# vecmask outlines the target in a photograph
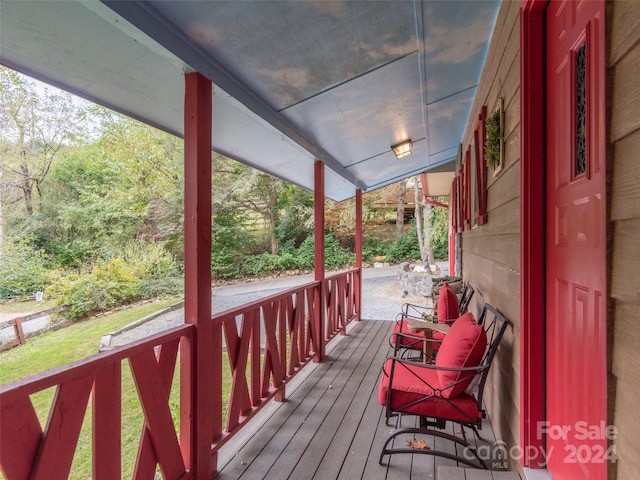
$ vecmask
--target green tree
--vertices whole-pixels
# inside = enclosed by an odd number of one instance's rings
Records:
[[[281,196],[281,202],[283,209],[278,221],[277,230],[277,237],[280,245],[285,245],[288,250],[298,248],[307,237],[313,234],[314,220],[314,198],[313,193],[291,184],[287,183]]]
[[[28,228],[30,235],[38,245],[49,252],[64,266],[80,266],[96,257],[105,258],[116,256],[133,239],[154,242],[163,242],[170,253],[179,258],[182,254],[182,201],[183,195],[182,144],[179,139],[111,112],[97,110],[102,122],[102,135],[98,141],[71,149],[66,149],[52,168],[48,191],[50,199],[32,226]]]
[[[138,238],[156,241],[167,241],[173,250],[182,250],[180,245],[183,231],[182,211],[183,205],[183,143],[181,139],[126,117],[115,114],[105,109],[100,109],[100,116],[104,133],[98,143],[104,159],[110,165],[115,181],[94,192],[96,204],[101,205],[100,198],[104,199],[103,211],[111,232],[116,234],[120,240],[119,244],[125,243],[131,238]]]
[[[432,227],[431,234],[431,239],[435,259],[448,259],[448,242],[449,220],[449,210],[441,207],[433,207],[430,214]],[[439,197],[435,200],[446,205],[448,198],[446,197]]]
[[[63,146],[75,144],[84,131],[86,112],[86,104],[74,100],[71,95],[64,93],[56,93],[47,89],[43,91],[36,88],[36,84],[6,67],[0,66],[0,150],[2,157],[0,164],[0,203],[4,208],[8,205],[21,203],[25,209],[21,211],[31,217],[43,199],[43,186],[56,156]],[[0,225],[4,225],[6,209],[2,208],[0,212]],[[4,229],[0,227],[0,232],[4,233]]]
[[[246,213],[245,218],[247,226],[252,224],[255,236],[264,233],[268,241],[271,254],[277,255],[279,249],[277,234],[277,228],[282,207],[283,194],[286,188],[286,182],[242,164],[234,165],[234,175],[227,175],[226,178],[228,182],[226,188],[221,189],[220,193],[225,192],[223,196],[218,195],[217,199],[221,209],[229,207],[242,210]]]

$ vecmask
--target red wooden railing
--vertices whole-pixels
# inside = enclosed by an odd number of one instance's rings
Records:
[[[285,396],[285,384],[310,360],[318,349],[320,341],[327,342],[339,332],[343,333],[347,324],[357,316],[356,308],[359,291],[359,270],[350,270],[327,277],[324,281],[325,300],[322,325],[316,315],[316,310],[313,305],[315,290],[320,287],[319,282],[312,282],[294,289],[215,315],[212,320],[221,327],[228,357],[229,374],[233,380],[230,398],[220,400],[219,405],[229,405],[225,426],[220,425],[214,431],[214,452],[218,449],[249,420],[269,399],[283,400]]]
[[[177,478],[185,473],[186,469],[169,405],[169,395],[180,341],[193,335],[194,326],[184,325],[129,345],[125,348],[108,352],[0,387],[0,463],[5,479],[61,479],[68,478],[90,396],[92,401],[93,461],[94,478],[121,478],[121,410],[122,360],[127,359],[133,376],[145,419],[139,442],[134,478],[154,478],[157,463],[165,478]],[[52,387],[56,389],[44,431],[30,396]]]
[[[61,479],[69,477],[83,422],[91,399],[93,479],[122,479],[122,448],[136,448],[137,454],[132,479],[153,479],[157,468],[166,479],[191,478],[189,452],[193,451],[189,435],[178,436],[176,425],[186,421],[193,422],[187,431],[200,420],[183,414],[177,423],[171,416],[170,393],[176,377],[176,361],[181,351],[181,364],[193,362],[192,349],[179,347],[193,343],[198,330],[196,325],[185,325],[108,352],[0,387],[0,467],[6,480],[34,478]],[[286,383],[313,357],[321,342],[325,343],[357,318],[360,295],[360,269],[334,274],[321,282],[313,282],[213,316],[214,334],[207,342],[211,348],[228,358],[221,366],[231,380],[230,393],[223,399],[223,371],[219,371],[210,378],[197,380],[216,382],[212,390],[220,394],[210,401],[215,411],[211,452],[214,459],[217,451],[271,399],[284,400]],[[122,360],[127,360],[135,385],[144,422],[137,445],[122,446]],[[44,430],[30,396],[52,387],[56,389]],[[180,392],[181,411],[189,411],[194,394],[182,388]],[[323,308],[315,309],[314,298],[324,298]],[[198,364],[179,372],[198,371]],[[225,416],[221,405],[227,405]],[[325,295],[316,295],[318,288]]]
[[[359,270],[352,270],[348,272],[336,274],[326,277],[324,290],[325,294],[326,316],[325,340],[332,338],[335,334],[339,332],[344,334],[346,325],[349,321],[357,315],[356,310],[356,294],[359,293]]]

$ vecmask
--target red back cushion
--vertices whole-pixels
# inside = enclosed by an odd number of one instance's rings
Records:
[[[442,286],[438,298],[438,306],[437,310],[438,320],[439,323],[447,323],[446,320],[451,320],[456,319],[460,316],[459,311],[458,298],[449,285],[445,282]]]
[[[484,355],[487,343],[486,333],[482,326],[477,324],[472,314],[468,311],[454,322],[441,344],[436,359],[436,366],[454,368],[470,367],[479,365]],[[438,377],[442,388],[459,381],[456,385],[443,391],[442,396],[452,398],[461,394],[472,381],[475,372],[461,372],[438,370]]]

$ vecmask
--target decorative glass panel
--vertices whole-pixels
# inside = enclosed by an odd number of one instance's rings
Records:
[[[575,52],[576,91],[575,118],[576,129],[575,134],[575,166],[574,177],[578,177],[586,172],[586,45],[584,44]]]

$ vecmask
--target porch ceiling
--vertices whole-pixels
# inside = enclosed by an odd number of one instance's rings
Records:
[[[320,159],[327,165],[325,194],[336,201],[354,196],[356,187],[368,191],[430,169],[440,169],[455,159],[466,124],[498,8],[498,1],[258,1],[57,1],[3,0],[0,4],[0,61],[9,67],[177,135],[183,135],[184,72],[199,71],[214,82],[213,150],[306,188],[313,189],[313,160]],[[413,155],[397,161],[389,146],[409,138],[414,142]]]

